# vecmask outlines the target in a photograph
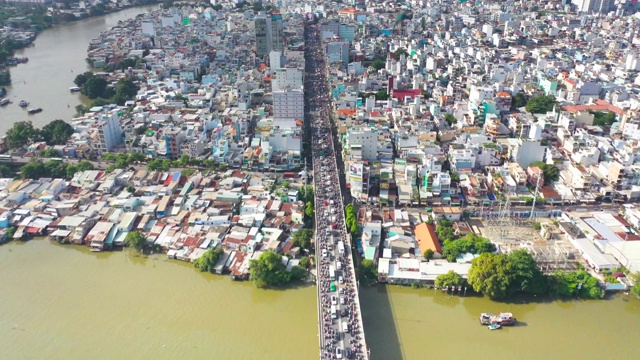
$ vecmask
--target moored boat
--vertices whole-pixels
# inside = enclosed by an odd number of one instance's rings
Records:
[[[491,324],[493,325],[489,325],[486,327],[490,330],[496,330],[501,328],[501,325],[497,324]]]
[[[35,114],[43,111],[43,109],[39,107],[37,108],[32,108],[28,110],[28,114]]]
[[[9,104],[10,102],[11,101],[7,98],[4,98],[0,99],[0,106],[4,106]]]
[[[69,90],[71,92],[77,92],[81,91],[81,88],[76,86],[72,87],[70,87]]]
[[[24,100],[22,100],[19,102],[19,106],[23,108],[27,107],[30,104]]]
[[[513,317],[512,313],[501,313],[497,315],[490,313],[482,313],[480,316],[480,323],[483,325],[491,325],[510,326],[515,324],[517,320]]]

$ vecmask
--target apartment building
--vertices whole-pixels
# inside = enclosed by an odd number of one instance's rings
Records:
[[[295,88],[291,87],[286,88],[281,90],[273,91],[273,97],[274,119],[293,119],[300,120],[304,119],[304,95],[302,87]]]

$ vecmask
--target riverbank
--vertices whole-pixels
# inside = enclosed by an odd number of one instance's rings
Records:
[[[20,4],[8,5],[0,11],[0,28],[9,27],[12,31],[0,32],[0,73],[7,73],[0,76],[0,85],[5,86],[11,85],[11,79],[8,61],[12,59],[18,50],[31,46],[39,33],[63,24],[106,15],[133,8],[163,3],[159,0],[134,0],[130,3],[117,5],[96,3],[87,7],[72,7],[68,4],[60,3],[52,10],[45,6],[30,4]]]
[[[0,118],[12,120],[0,122],[0,134],[4,134],[16,121],[31,120],[36,127],[42,127],[54,119],[70,120],[75,116],[75,104],[89,105],[90,101],[80,94],[68,91],[74,85],[73,81],[76,75],[90,70],[85,60],[87,45],[102,32],[115,26],[120,22],[144,12],[157,8],[157,4],[140,7],[130,8],[107,15],[91,17],[86,19],[59,24],[38,34],[32,46],[16,51],[15,56],[30,58],[28,63],[11,68],[12,85],[6,87],[9,94],[5,95],[14,103],[0,108]],[[17,105],[22,100],[29,102],[31,107],[41,107],[44,111],[36,114],[28,115],[26,109]]]

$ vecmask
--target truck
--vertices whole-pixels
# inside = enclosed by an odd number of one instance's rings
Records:
[[[344,243],[343,241],[339,241],[337,246],[340,254],[341,256],[345,254],[345,250]]]
[[[337,279],[335,277],[335,270],[333,265],[330,265],[329,270],[330,279],[333,280]]]
[[[285,179],[291,179],[295,177],[295,173],[293,172],[284,172],[283,177]]]

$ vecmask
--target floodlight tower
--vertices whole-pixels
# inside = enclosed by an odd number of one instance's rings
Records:
[[[530,219],[533,219],[534,215],[536,202],[539,191],[540,181],[542,177],[539,172],[538,174],[536,184],[536,186],[533,200],[532,205],[532,207],[530,215]]]

